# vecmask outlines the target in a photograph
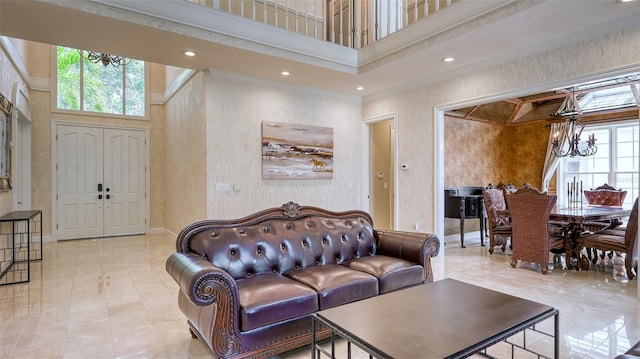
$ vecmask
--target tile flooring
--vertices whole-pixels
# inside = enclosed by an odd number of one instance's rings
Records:
[[[32,263],[31,283],[0,286],[0,358],[211,358],[211,353],[197,340],[191,339],[184,317],[177,307],[176,295],[178,287],[164,269],[166,259],[174,250],[174,238],[168,235],[147,235],[140,236],[44,243],[43,261]],[[637,298],[637,281],[623,282],[614,280],[612,266],[607,264],[594,265],[592,270],[579,272],[557,268],[545,276],[527,264],[514,269],[510,267],[510,255],[499,250],[489,255],[487,248],[480,246],[478,235],[466,234],[467,249],[460,249],[456,236],[448,237],[444,255],[434,258],[435,281],[449,277],[554,306],[560,310],[561,358],[612,358],[640,340],[640,302]],[[310,358],[309,348],[282,354],[281,359]],[[527,358],[531,356],[517,354],[515,358]]]

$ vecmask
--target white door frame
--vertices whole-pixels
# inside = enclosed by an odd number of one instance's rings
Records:
[[[393,143],[393,153],[392,164],[394,167],[393,176],[393,218],[392,229],[398,229],[399,215],[398,211],[399,207],[398,184],[398,132],[398,117],[396,112],[362,120],[364,121],[362,142],[363,144],[363,156],[361,162],[364,164],[363,169],[363,182],[362,186],[363,190],[363,209],[368,212],[371,212],[370,203],[370,185],[371,181],[370,174],[370,147],[369,143],[370,129],[370,125],[377,122],[389,120],[393,120],[394,131],[395,137]]]
[[[56,224],[58,223],[57,202],[56,198],[58,185],[56,170],[58,156],[56,143],[57,125],[61,125],[98,128],[103,129],[112,129],[129,130],[144,131],[145,135],[145,140],[147,144],[145,147],[145,181],[146,191],[145,200],[145,216],[146,220],[145,227],[145,233],[149,233],[150,223],[150,197],[149,193],[150,189],[150,178],[149,174],[150,152],[149,128],[144,127],[111,125],[80,122],[59,120],[53,119],[51,122],[51,172],[51,207],[52,219],[51,226],[52,240],[58,241],[58,230]]]

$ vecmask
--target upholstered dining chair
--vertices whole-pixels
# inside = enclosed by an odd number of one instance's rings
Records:
[[[638,198],[636,198],[629,218],[625,226],[621,226],[614,229],[609,229],[596,233],[585,235],[580,237],[580,243],[581,248],[591,248],[598,249],[602,251],[615,251],[625,254],[625,267],[627,275],[630,280],[637,276],[638,254],[636,248],[636,244],[638,233]]]
[[[488,221],[489,237],[489,253],[493,254],[495,246],[500,246],[503,253],[506,248],[507,241],[511,237],[512,233],[511,221],[506,211],[506,204],[503,192],[501,189],[494,188],[490,185],[482,191]]]
[[[549,227],[549,216],[557,200],[557,196],[542,193],[530,185],[525,184],[525,186],[510,194],[505,194],[512,225],[512,238],[513,254],[511,265],[515,269],[519,260],[540,265],[542,274],[548,274],[549,252],[560,253],[564,251],[564,238],[551,235],[557,230]]]

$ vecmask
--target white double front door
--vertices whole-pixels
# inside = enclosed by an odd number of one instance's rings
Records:
[[[57,224],[56,222],[58,240],[111,236],[144,233],[146,228],[146,134],[145,130],[114,129],[58,124],[56,130],[57,162],[55,172],[57,176]]]

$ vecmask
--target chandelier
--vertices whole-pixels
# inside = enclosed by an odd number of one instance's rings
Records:
[[[560,129],[553,134],[552,148],[551,151],[552,155],[559,158],[568,156],[573,157],[577,156],[584,157],[593,155],[597,152],[596,139],[592,132],[584,143],[580,139],[585,126],[577,115],[581,112],[577,103],[575,96],[575,89],[574,87],[572,96],[566,98],[558,110],[550,116],[556,116],[567,117],[566,121],[562,124]],[[569,102],[572,102],[573,106],[569,107]]]
[[[101,63],[105,67],[111,65],[117,67],[121,65],[127,65],[131,59],[120,57],[122,56],[111,55],[97,52],[87,51],[78,50],[84,58],[93,63]]]

